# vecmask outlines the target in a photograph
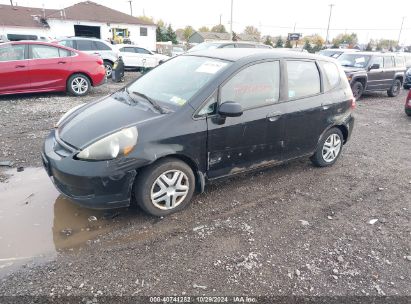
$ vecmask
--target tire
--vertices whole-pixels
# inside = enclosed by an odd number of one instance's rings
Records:
[[[193,171],[186,163],[174,158],[165,158],[142,170],[137,177],[134,186],[134,195],[137,205],[146,212],[157,217],[165,216],[179,211],[185,208],[190,202],[195,189],[195,177]],[[175,193],[181,194],[177,197]],[[170,192],[175,194],[170,194]]]
[[[112,63],[108,61],[104,61],[104,66],[106,70],[106,76],[107,78],[111,78],[112,73],[113,65]]]
[[[359,100],[364,92],[364,86],[361,81],[356,81],[352,86],[352,91],[355,99],[358,100]]]
[[[394,97],[398,96],[401,90],[402,84],[400,80],[399,79],[395,79],[391,87],[387,92],[388,96],[390,97]]]
[[[405,84],[404,84],[403,88],[407,90],[411,89],[410,88],[410,86]]]
[[[83,74],[74,74],[68,79],[67,84],[67,91],[71,94],[75,96],[83,96],[87,95],[91,88],[91,83],[88,77]]]
[[[332,128],[326,132],[322,137],[318,145],[317,149],[315,153],[311,158],[311,160],[315,166],[319,167],[323,167],[332,166],[336,162],[340,155],[342,151],[343,145],[343,135],[341,131],[337,128]],[[329,153],[331,147],[331,156]]]

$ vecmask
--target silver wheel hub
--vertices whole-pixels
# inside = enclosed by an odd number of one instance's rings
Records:
[[[335,160],[338,156],[341,150],[342,141],[341,140],[340,136],[337,134],[331,134],[324,143],[322,151],[322,156],[324,161],[328,163],[329,163]]]
[[[111,76],[112,72],[112,67],[109,65],[105,65],[106,72],[106,76],[109,77]]]
[[[180,205],[184,200],[186,198],[189,191],[189,183],[187,175],[183,172],[179,170],[170,170],[161,174],[154,182],[151,188],[150,196],[152,204],[156,207],[162,210],[168,210],[173,209]]]
[[[75,93],[80,94],[84,94],[88,89],[88,82],[82,77],[78,77],[74,78],[71,84],[72,89]]]

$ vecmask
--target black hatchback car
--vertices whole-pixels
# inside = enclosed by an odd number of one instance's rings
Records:
[[[92,208],[108,208],[125,207],[135,202],[148,213],[157,216],[163,216],[184,208],[189,202],[195,191],[201,192],[209,181],[246,171],[276,164],[308,155],[316,166],[329,166],[335,163],[350,135],[354,125],[353,111],[355,100],[342,68],[333,59],[306,54],[250,49],[229,50],[213,50],[178,56],[157,67],[126,87],[105,98],[71,110],[61,118],[56,127],[46,139],[42,156],[45,168],[59,191],[81,205]]]

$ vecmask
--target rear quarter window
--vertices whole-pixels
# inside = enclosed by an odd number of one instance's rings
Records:
[[[107,45],[99,41],[94,41],[95,46],[96,50],[107,51],[111,51],[111,48]]]
[[[315,62],[311,61],[290,60],[287,61],[288,91],[289,89],[288,95],[289,99],[295,99],[302,98],[321,93],[321,83],[319,71]]]
[[[331,62],[326,62],[322,61],[324,62],[320,62],[321,67],[323,71],[324,77],[324,89],[325,91],[329,91],[336,87],[340,82],[340,72],[336,64],[335,64]]]

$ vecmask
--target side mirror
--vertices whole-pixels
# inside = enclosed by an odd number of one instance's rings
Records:
[[[243,114],[243,110],[241,105],[239,103],[235,102],[228,101],[221,104],[218,109],[218,114],[219,114],[223,117],[238,117],[242,115]]]
[[[371,65],[369,69],[369,70],[376,69],[380,69],[380,64],[377,64],[375,63]]]

